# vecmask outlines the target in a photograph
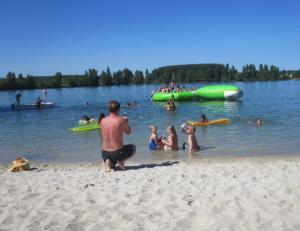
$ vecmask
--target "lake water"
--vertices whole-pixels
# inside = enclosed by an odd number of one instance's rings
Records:
[[[197,127],[196,135],[202,147],[202,151],[195,154],[192,158],[199,158],[203,156],[217,156],[274,155],[282,154],[299,155],[300,151],[299,137],[300,133],[300,81],[278,81],[271,82],[235,83],[244,91],[244,96],[241,101],[227,102],[187,102],[177,103],[178,109],[174,112],[163,111],[161,103],[151,103],[150,94],[153,88],[158,87],[153,85],[87,88],[57,89],[48,89],[48,95],[49,101],[53,101],[58,106],[52,109],[38,110],[11,111],[9,105],[15,101],[15,92],[0,92],[0,162],[7,163],[19,155],[38,162],[64,162],[97,161],[101,160],[98,135],[97,131],[78,133],[69,132],[68,128],[77,126],[79,118],[84,114],[97,116],[101,112],[106,112],[106,105],[109,100],[115,99],[123,103],[130,101],[136,101],[140,104],[137,108],[129,109],[121,108],[128,113],[130,125],[133,131],[131,136],[126,137],[126,142],[137,144],[137,152],[133,160],[140,161],[149,161],[169,159],[182,159],[189,158],[185,151],[181,150],[173,153],[153,152],[148,151],[149,124],[155,124],[159,129],[159,135],[165,134],[166,125],[175,124],[181,145],[185,140],[185,136],[179,130],[181,124],[187,120],[198,120],[200,113],[205,113],[209,119],[224,118],[231,118],[231,124],[227,126]],[[41,95],[41,90],[22,91],[22,102],[29,103],[34,102],[37,96]],[[254,123],[256,117],[262,118],[264,124],[260,127],[256,127]],[[90,103],[89,107],[84,105],[86,101]],[[193,86],[199,87],[204,85],[193,84]]]

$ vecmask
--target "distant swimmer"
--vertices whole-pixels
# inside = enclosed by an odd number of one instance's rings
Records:
[[[169,100],[168,99],[166,106],[165,104],[164,109],[169,110],[167,111],[172,111],[176,110],[175,99],[174,101],[174,96],[173,94]]]
[[[202,114],[200,117],[200,121],[201,123],[205,123],[209,122],[205,114]]]
[[[41,109],[41,107],[42,101],[40,97],[38,97],[35,103],[35,105],[37,109]]]
[[[162,137],[158,138],[157,131],[157,127],[153,126],[155,125],[151,125],[149,126],[150,130],[149,147],[150,150],[158,150],[163,148],[162,138],[164,137]]]
[[[19,91],[16,95],[16,104],[19,105],[20,105],[20,100],[22,96],[20,92]]]
[[[166,139],[162,139],[162,142],[164,146],[164,150],[170,150],[175,151],[173,150],[178,150],[178,137],[174,126],[172,125],[167,127],[168,138]]]
[[[124,106],[126,108],[128,108],[137,107],[138,103],[137,105],[137,101],[133,101],[135,102],[126,102]]]
[[[256,120],[256,126],[261,126],[263,122],[262,123],[262,119],[258,118]]]
[[[171,104],[167,103],[164,107],[164,109],[168,111],[172,111],[176,110],[176,108],[175,104]]]
[[[189,126],[185,126],[182,128],[182,132],[184,132],[187,136],[187,142],[183,144],[183,149],[186,150],[184,149],[188,148],[188,152],[191,154],[192,152],[199,151],[200,149],[200,147],[197,141],[195,134],[196,128],[192,126],[188,125]]]

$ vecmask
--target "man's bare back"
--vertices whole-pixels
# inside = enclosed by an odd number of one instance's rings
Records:
[[[123,146],[123,133],[130,134],[131,130],[128,125],[128,121],[122,117],[119,116],[115,114],[111,113],[110,115],[105,118],[101,121],[102,142],[102,150],[109,151],[115,151],[119,150],[124,147]]]
[[[119,117],[120,107],[120,103],[114,100],[109,102],[108,107],[109,115],[100,121],[101,129],[102,149],[102,156],[105,166],[105,172],[108,172],[116,165],[123,170],[125,170],[125,164],[124,166],[125,161],[134,155],[136,148],[134,144],[130,144],[124,145],[123,142],[123,135],[125,132],[128,136],[131,132],[131,129],[128,124],[128,119],[123,117]]]

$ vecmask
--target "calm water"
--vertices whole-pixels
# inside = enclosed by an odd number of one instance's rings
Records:
[[[56,103],[57,108],[37,111],[33,110],[11,111],[8,106],[15,101],[15,92],[0,92],[0,162],[8,162],[18,155],[22,155],[37,162],[82,161],[100,161],[99,139],[97,131],[78,133],[69,132],[68,128],[77,126],[79,118],[85,114],[97,116],[101,112],[105,112],[107,102],[111,99],[119,100],[123,104],[127,101],[138,101],[139,107],[132,109],[121,109],[127,112],[133,132],[131,136],[126,137],[126,142],[137,144],[137,153],[134,160],[148,161],[162,159],[183,159],[188,158],[184,150],[175,153],[149,152],[147,147],[149,132],[148,127],[151,123],[159,127],[159,134],[165,134],[165,129],[168,124],[174,124],[178,132],[180,143],[185,142],[185,136],[179,132],[179,127],[184,121],[198,118],[200,113],[205,113],[209,119],[224,118],[230,118],[233,122],[228,126],[213,126],[198,128],[196,134],[203,150],[193,157],[197,158],[204,156],[253,155],[300,154],[299,136],[300,132],[300,81],[280,81],[272,82],[237,83],[245,93],[241,101],[231,102],[189,102],[179,103],[176,112],[166,112],[161,108],[162,104],[151,102],[149,96],[154,86],[103,87],[95,88],[53,89],[48,90],[48,99]],[[41,94],[41,89],[31,91],[23,91],[22,102],[31,103]],[[256,117],[262,117],[264,124],[260,127],[256,127],[253,122]],[[89,100],[90,106],[83,105]]]

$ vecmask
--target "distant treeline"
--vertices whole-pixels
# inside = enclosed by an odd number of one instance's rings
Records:
[[[115,85],[144,84],[158,83],[163,84],[167,84],[171,82],[176,83],[214,82],[241,81],[262,81],[277,80],[300,79],[300,69],[296,71],[286,70],[281,70],[277,67],[273,65],[270,66],[261,64],[257,67],[253,64],[248,64],[243,67],[241,73],[233,66],[221,64],[190,64],[188,65],[178,65],[162,67],[152,70],[151,74],[147,69],[145,73],[137,69],[134,73],[132,71],[126,68],[112,73],[109,68],[99,74],[96,69],[90,69],[81,75],[64,75],[60,72],[55,73],[53,76],[33,76],[28,74],[25,78],[22,74],[17,75],[13,72],[8,72],[5,78],[0,79],[0,90],[13,90],[24,89],[47,88],[78,87],[110,86]]]

